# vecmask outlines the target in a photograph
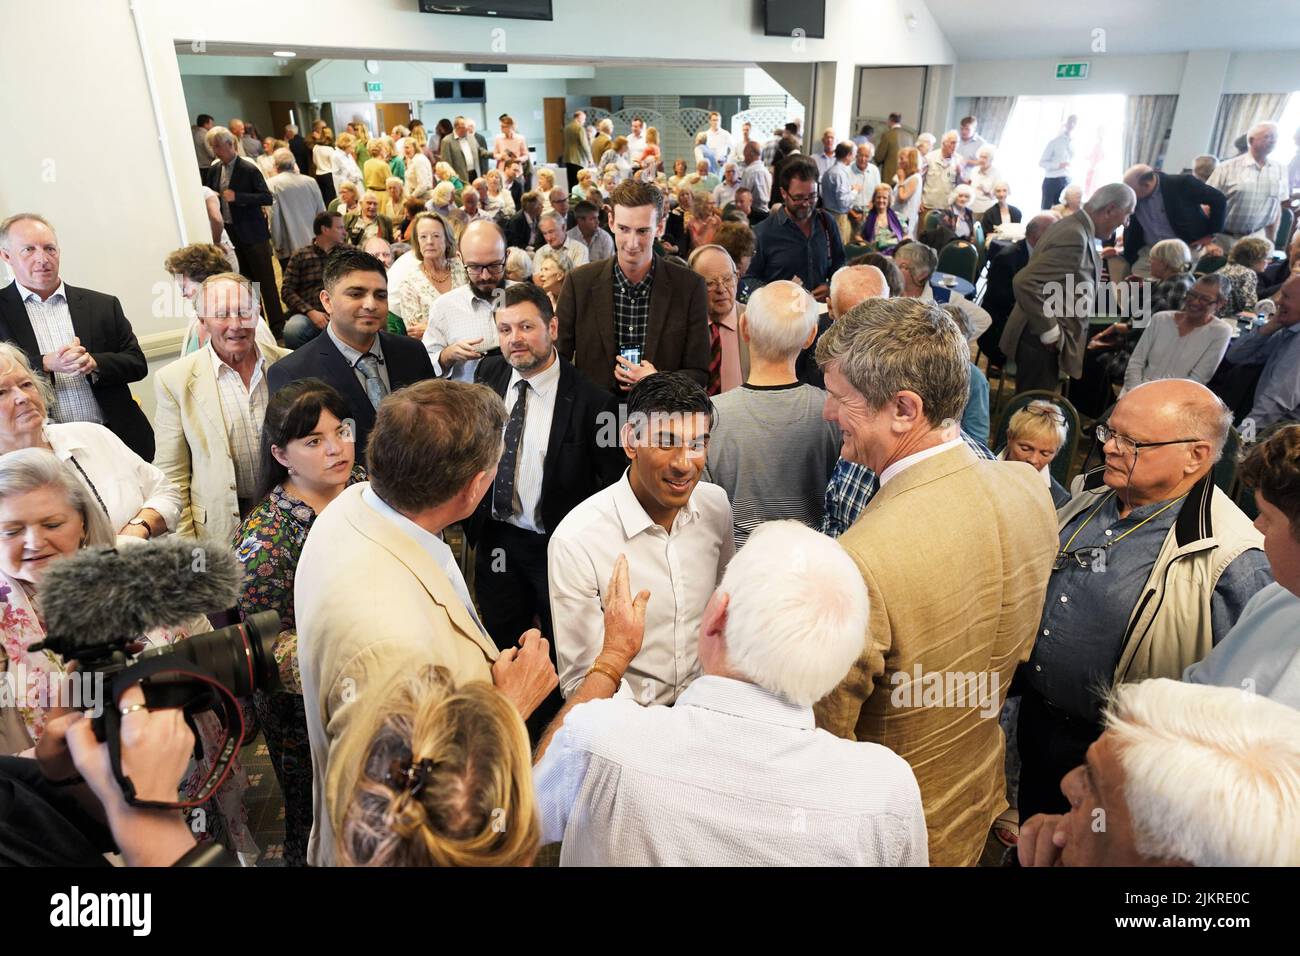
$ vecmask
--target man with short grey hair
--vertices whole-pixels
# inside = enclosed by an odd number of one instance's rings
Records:
[[[1281,217],[1281,204],[1289,199],[1288,171],[1281,163],[1268,158],[1277,144],[1278,128],[1274,122],[1259,122],[1251,129],[1247,137],[1248,151],[1217,165],[1206,184],[1218,190],[1227,198],[1226,218],[1217,240],[1226,253],[1239,238],[1254,236],[1274,240]]]
[[[740,317],[740,336],[748,343],[749,373],[743,385],[712,398],[718,421],[711,434],[704,479],[724,487],[731,499],[736,547],[741,548],[756,527],[768,520],[794,519],[813,529],[820,529],[826,484],[838,457],[840,438],[837,427],[821,418],[826,392],[798,381],[794,367],[801,350],[813,341],[817,331],[817,302],[796,283],[778,280],[754,291]],[[773,423],[779,423],[779,436],[774,434]]]
[[[1252,596],[1272,581],[1260,534],[1230,498],[1215,486],[1214,471],[1230,429],[1231,415],[1221,401],[1203,385],[1184,379],[1166,379],[1141,384],[1122,396],[1098,431],[1106,466],[1076,479],[1073,497],[1058,512],[1059,542],[1031,658],[1021,672],[1023,688],[1017,733],[1021,765],[1018,805],[1022,821],[1037,813],[1061,813],[1068,807],[1057,785],[1078,764],[1100,733],[1104,690],[1113,684],[1162,677],[1177,679],[1227,634]]]
[[[884,743],[916,769],[928,826],[931,864],[971,866],[979,860],[992,822],[1005,810],[1004,738],[997,720],[1017,661],[1028,658],[1056,543],[1053,503],[1036,471],[1028,464],[982,461],[960,439],[958,423],[969,392],[969,346],[962,332],[938,305],[916,299],[868,299],[835,321],[816,349],[829,394],[824,413],[843,433],[841,456],[878,474],[880,489],[839,542],[862,572],[872,608],[859,659],[837,688],[817,704],[818,724],[842,737]]]
[[[915,779],[903,760],[883,746],[837,739],[814,727],[814,702],[830,690],[855,657],[868,623],[867,597],[852,561],[831,541],[793,521],[763,524],[731,562],[701,616],[697,639],[702,673],[669,707],[642,705],[617,691],[643,642],[646,602],[659,599],[643,589],[632,599],[626,558],[618,558],[607,593],[603,641],[596,659],[539,746],[534,777],[544,844],[561,843],[560,865],[923,866],[928,860],[924,817]]]
[[[266,182],[274,198],[271,214],[271,237],[274,248],[283,270],[295,250],[311,243],[314,236],[313,223],[316,215],[326,210],[316,178],[301,173],[293,154],[288,148],[281,148],[272,153],[277,173]]]
[[[539,221],[539,229],[545,241],[544,245],[535,252],[533,266],[535,273],[540,266],[543,250],[550,248],[557,252],[563,252],[567,254],[573,267],[587,264],[589,260],[589,250],[584,243],[569,236],[565,224],[565,217],[555,210],[541,214]]]
[[[1031,390],[1059,391],[1062,377],[1081,378],[1084,353],[1102,279],[1101,260],[1096,244],[1128,221],[1137,201],[1134,191],[1122,182],[1102,185],[1080,211],[1053,223],[1044,233],[1030,260],[1012,281],[1016,301],[999,342],[1002,351],[1017,362],[1016,393]]]

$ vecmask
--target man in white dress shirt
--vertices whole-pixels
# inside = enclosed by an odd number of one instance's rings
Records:
[[[720,127],[720,114],[716,111],[709,114],[709,128],[706,132],[706,143],[713,152],[720,165],[732,159],[733,147],[732,137],[729,131]]]
[[[1067,118],[1060,134],[1049,142],[1040,158],[1039,165],[1044,171],[1044,179],[1042,185],[1041,209],[1050,209],[1057,204],[1061,193],[1070,183],[1069,171],[1073,156],[1073,147],[1071,135],[1077,123],[1077,116],[1072,115]]]
[[[853,196],[849,214],[855,237],[864,221],[867,212],[871,206],[875,188],[880,185],[880,171],[873,161],[874,147],[869,141],[857,145],[854,162],[848,167],[853,187]]]
[[[724,490],[699,480],[707,461],[708,436],[713,423],[713,407],[704,389],[683,373],[671,372],[647,376],[629,392],[627,422],[621,426],[621,438],[630,466],[623,478],[575,507],[553,532],[548,549],[548,577],[562,692],[567,698],[577,689],[600,651],[607,584],[619,554],[627,554],[633,587],[649,590],[655,598],[649,609],[644,645],[628,665],[628,683],[639,702],[672,704],[698,674],[697,633],[702,613],[734,550],[732,511]]]
[[[633,118],[630,124],[631,130],[627,138],[628,156],[633,163],[639,162],[645,150],[646,142],[644,132],[644,121],[639,118]]]
[[[925,866],[928,861],[927,835],[919,788],[909,765],[883,745],[839,739],[815,727],[812,705],[834,687],[859,654],[868,625],[868,597],[854,563],[833,541],[793,521],[760,525],[729,566],[700,619],[698,642],[702,674],[671,707],[643,707],[624,693],[612,699],[638,649],[646,619],[662,596],[652,588],[631,600],[626,560],[620,556],[608,591],[601,653],[541,744],[534,777],[545,843],[563,842],[560,865],[694,865]]]
[[[462,262],[468,275],[468,283],[440,296],[434,303],[423,339],[437,376],[472,383],[475,370],[482,355],[497,347],[495,325],[492,315],[495,293],[506,286],[505,271],[506,243],[502,230],[492,221],[478,220],[467,225],[461,235],[459,247]]]
[[[567,233],[569,241],[580,243],[587,250],[587,262],[596,262],[612,257],[615,253],[613,238],[607,230],[600,228],[599,221],[599,211],[596,205],[585,200],[576,204],[574,208],[575,225]]]

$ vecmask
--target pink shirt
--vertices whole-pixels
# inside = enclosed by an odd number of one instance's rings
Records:
[[[720,372],[721,391],[725,392],[741,386],[744,382],[740,358],[740,341],[737,315],[735,311],[730,315],[720,322],[722,362]]]
[[[522,162],[528,158],[527,148],[524,138],[516,132],[515,136],[509,138],[500,134],[496,136],[493,146],[494,154],[500,154],[510,151]],[[504,167],[504,160],[498,159],[497,164],[498,168]]]

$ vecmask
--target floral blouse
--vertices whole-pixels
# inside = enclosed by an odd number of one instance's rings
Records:
[[[286,494],[282,485],[277,485],[248,515],[236,535],[234,543],[236,557],[244,569],[243,585],[238,600],[240,611],[244,618],[272,609],[280,614],[282,630],[273,647],[285,693],[302,694],[302,688],[297,651],[297,637],[294,610],[294,583],[296,568],[308,533],[316,517],[314,510],[303,502]],[[348,485],[367,480],[364,468],[356,464],[349,478]]]

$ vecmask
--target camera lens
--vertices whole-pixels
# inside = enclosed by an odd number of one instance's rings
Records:
[[[269,692],[282,689],[278,666],[273,653],[273,646],[280,630],[279,612],[265,611],[251,616],[242,622],[209,632],[198,634],[166,647],[152,648],[141,654],[141,659],[172,653],[202,667],[210,673],[236,697],[247,697],[255,690]]]

